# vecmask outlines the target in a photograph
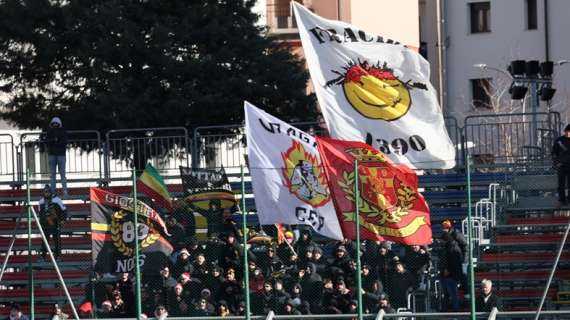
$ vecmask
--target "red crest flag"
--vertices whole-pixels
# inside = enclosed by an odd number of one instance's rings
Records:
[[[428,206],[422,195],[418,191],[418,178],[414,171],[403,165],[396,165],[386,157],[381,152],[362,142],[346,141],[324,138],[317,138],[317,144],[343,234],[347,239],[355,239],[355,183],[354,162],[358,159],[358,164],[360,204],[360,231],[362,239],[375,240],[388,240],[407,245],[425,245],[432,243],[432,233]]]

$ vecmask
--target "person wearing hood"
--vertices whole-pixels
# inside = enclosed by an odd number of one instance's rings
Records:
[[[63,192],[63,196],[67,196],[68,194],[65,169],[66,163],[66,151],[68,140],[67,132],[63,126],[61,119],[58,117],[53,117],[49,123],[49,127],[46,131],[44,138],[44,142],[46,146],[48,155],[48,162],[50,173],[50,185],[52,190],[55,194],[56,188],[56,169],[59,170]]]
[[[552,154],[553,164],[558,176],[558,195],[559,205],[562,206],[567,205],[569,200],[567,196],[566,188],[570,188],[570,123],[564,128],[564,134],[555,140],[552,149]]]

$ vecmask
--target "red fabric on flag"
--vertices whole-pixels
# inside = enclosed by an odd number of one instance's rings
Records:
[[[377,240],[388,240],[408,245],[423,245],[432,243],[432,232],[428,206],[423,197],[418,191],[418,178],[414,171],[403,165],[395,165],[379,151],[362,142],[340,140],[324,138],[317,138],[317,144],[342,230],[345,237],[349,239],[355,239],[356,235],[355,227],[355,186],[354,163],[358,159],[360,206],[360,231],[362,239]]]

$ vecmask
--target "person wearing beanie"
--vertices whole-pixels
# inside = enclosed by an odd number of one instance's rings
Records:
[[[65,168],[66,164],[66,152],[68,140],[68,136],[67,132],[64,128],[61,120],[59,117],[55,117],[50,120],[49,126],[45,133],[43,142],[44,142],[47,149],[48,157],[48,162],[50,173],[50,185],[52,190],[55,194],[56,188],[56,169],[59,170],[64,197],[68,195],[66,176]]]
[[[49,185],[45,185],[43,191],[43,197],[38,202],[40,223],[44,230],[45,235],[48,242],[51,237],[54,243],[54,248],[53,253],[56,259],[59,259],[61,251],[61,243],[60,239],[61,233],[61,225],[67,216],[67,208],[59,197],[53,193],[51,188]],[[48,252],[46,245],[42,241],[42,259],[45,260]]]
[[[558,179],[558,195],[559,205],[568,205],[569,196],[566,190],[570,188],[570,123],[565,127],[563,135],[557,138],[554,142],[552,149],[552,156],[554,169],[557,171]]]

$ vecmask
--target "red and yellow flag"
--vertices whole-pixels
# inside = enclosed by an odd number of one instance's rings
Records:
[[[162,177],[158,171],[148,162],[144,171],[137,181],[137,186],[138,190],[151,198],[161,207],[168,210],[169,212],[173,212],[171,197]]]
[[[416,173],[404,165],[395,165],[379,151],[362,142],[337,140],[324,138],[317,138],[317,144],[342,230],[345,237],[349,239],[355,239],[355,183],[354,162],[358,159],[358,188],[360,196],[360,231],[362,239],[377,240],[389,240],[408,245],[424,245],[432,242],[432,233],[428,206],[423,197],[418,191],[418,181]]]

